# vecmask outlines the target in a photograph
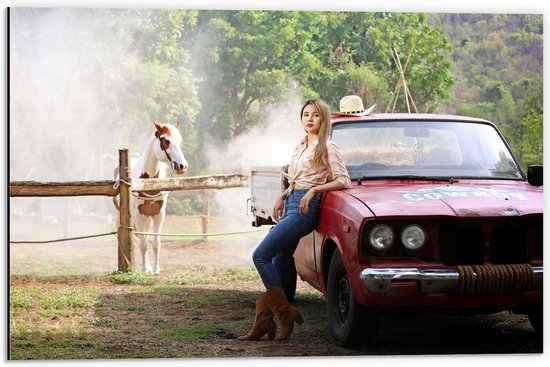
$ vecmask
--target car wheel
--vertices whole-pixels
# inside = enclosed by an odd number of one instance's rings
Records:
[[[532,305],[528,307],[527,312],[528,318],[535,332],[542,335],[543,329],[543,309],[542,302],[538,304]]]
[[[286,297],[288,302],[292,302],[294,299],[296,291],[297,279],[297,274],[295,265],[294,258],[291,258],[288,265],[285,277],[283,281],[283,286]]]
[[[375,310],[364,307],[356,302],[348,276],[340,254],[337,249],[333,255],[331,261],[328,275],[327,290],[327,306],[328,318],[332,334],[336,344],[345,347],[353,347],[362,345],[374,339],[378,328],[378,317]]]

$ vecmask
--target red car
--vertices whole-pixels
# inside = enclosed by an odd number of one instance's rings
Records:
[[[299,277],[326,295],[328,316],[335,343],[342,346],[355,346],[366,342],[376,334],[378,314],[389,308],[412,307],[495,312],[508,309],[527,314],[534,329],[542,333],[543,297],[543,207],[542,166],[530,166],[526,176],[502,135],[493,123],[482,119],[458,116],[422,114],[375,114],[358,117],[333,116],[333,140],[341,150],[352,181],[352,188],[324,193],[318,229],[301,240],[294,255],[295,269]],[[267,189],[264,181],[252,173],[252,209],[258,225],[270,220],[255,204],[254,188]],[[287,296],[292,297],[295,290],[295,273],[287,284]]]

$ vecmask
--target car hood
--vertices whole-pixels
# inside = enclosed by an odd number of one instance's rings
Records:
[[[463,182],[451,184],[441,183],[413,182],[409,181],[400,183],[373,181],[364,181],[358,186],[353,186],[348,192],[366,205],[376,217],[402,217],[419,216],[432,217],[443,216],[466,217],[492,217],[515,216],[534,214],[539,214],[543,212],[543,188],[535,188],[521,181],[472,183]]]

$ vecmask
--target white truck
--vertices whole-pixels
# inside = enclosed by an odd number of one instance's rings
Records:
[[[278,195],[288,187],[288,182],[282,173],[287,171],[287,166],[257,166],[251,168],[251,194],[250,203],[251,211],[254,216],[252,226],[257,227],[264,225],[275,224],[272,217],[273,206]]]

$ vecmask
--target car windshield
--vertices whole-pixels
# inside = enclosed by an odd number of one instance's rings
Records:
[[[489,124],[464,122],[434,121],[407,121],[361,122],[356,121],[334,124],[332,138],[341,151],[350,175],[351,179],[368,179],[400,177],[445,179],[470,178],[487,178],[522,179],[522,174],[505,143],[494,127]]]

